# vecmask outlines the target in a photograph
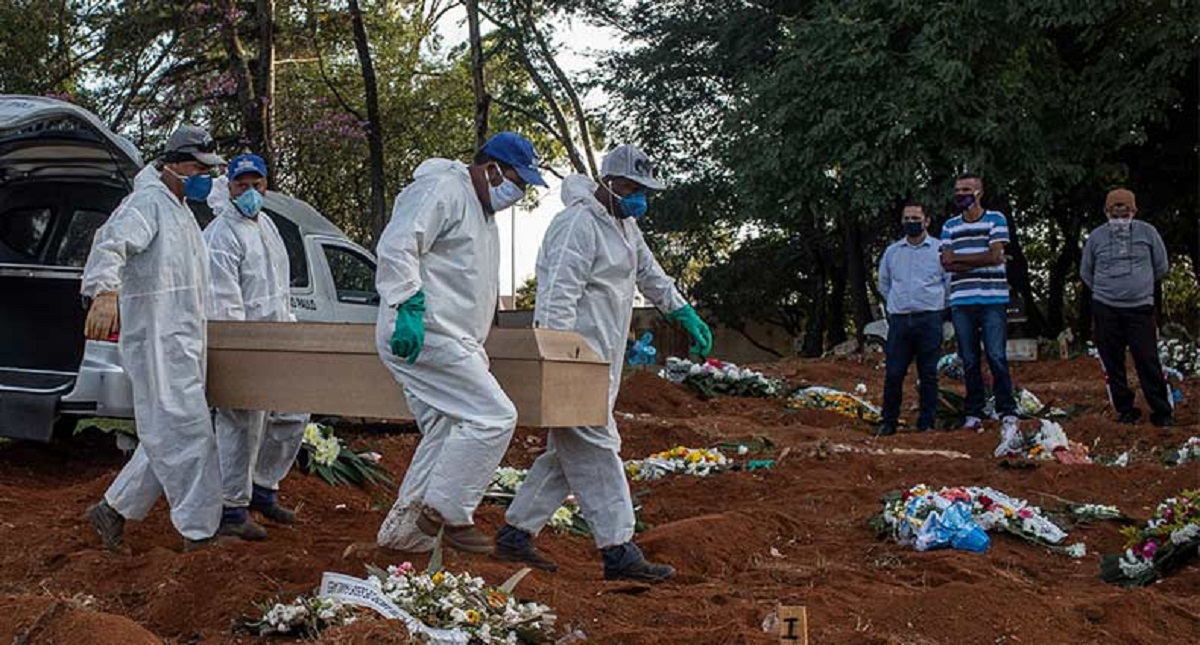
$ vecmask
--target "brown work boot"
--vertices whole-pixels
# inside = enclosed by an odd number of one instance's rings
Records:
[[[259,541],[267,539],[267,532],[264,527],[250,519],[244,521],[239,523],[227,523],[223,522],[218,529],[218,535],[234,537],[249,541]]]
[[[458,526],[446,525],[437,510],[426,507],[418,518],[417,527],[423,533],[431,537],[436,537],[441,530],[443,543],[457,550],[472,553],[489,554],[493,552],[493,544],[491,538],[481,532],[472,525]]]
[[[125,518],[109,505],[104,499],[89,507],[86,512],[86,517],[93,526],[101,538],[104,546],[108,551],[115,553],[121,553],[123,549],[123,530],[125,522]]]
[[[215,535],[208,538],[194,540],[186,538],[184,540],[183,552],[186,553],[204,550],[214,547],[221,546],[227,543],[227,539]]]

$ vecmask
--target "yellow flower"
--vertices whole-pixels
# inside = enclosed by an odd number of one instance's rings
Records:
[[[444,575],[442,572],[438,572],[433,575],[431,579],[434,585],[442,584],[441,583],[444,579]]]
[[[1014,517],[1015,514],[1013,510],[1009,507],[1004,507],[1003,509],[1006,517],[1010,518]]]
[[[687,454],[686,461],[690,463],[696,463],[704,460],[704,455],[697,451]]]
[[[477,624],[481,621],[482,617],[481,613],[473,609],[468,609],[466,612],[466,616],[467,622],[473,625]]]

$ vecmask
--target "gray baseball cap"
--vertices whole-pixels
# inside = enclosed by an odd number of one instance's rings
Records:
[[[620,145],[608,153],[601,162],[601,177],[623,177],[631,180],[651,190],[663,190],[666,186],[654,177],[653,166],[648,157],[641,151],[632,145]]]
[[[216,143],[207,131],[196,126],[184,125],[178,128],[170,137],[167,144],[166,152],[184,153],[192,156],[196,161],[209,166],[226,165],[225,159],[215,153]]]

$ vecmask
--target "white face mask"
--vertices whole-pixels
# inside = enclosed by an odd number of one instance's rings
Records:
[[[512,206],[523,198],[526,193],[516,183],[505,177],[498,166],[496,166],[497,172],[501,172],[502,182],[499,186],[492,186],[489,180],[489,199],[492,211],[497,212],[503,210]]]
[[[1127,217],[1123,218],[1119,217],[1109,218],[1108,223],[1110,227],[1114,232],[1125,233],[1131,229],[1132,221],[1132,217]]]

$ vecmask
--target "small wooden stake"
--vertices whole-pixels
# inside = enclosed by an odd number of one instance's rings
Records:
[[[780,645],[808,645],[809,641],[808,636],[807,613],[806,606],[784,606],[780,605],[777,614],[779,619]]]

